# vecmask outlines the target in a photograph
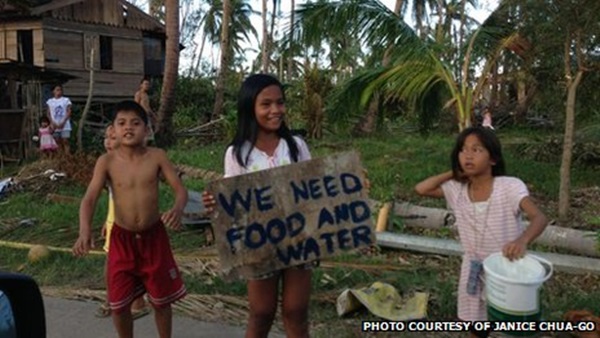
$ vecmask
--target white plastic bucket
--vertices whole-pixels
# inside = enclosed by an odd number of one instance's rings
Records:
[[[485,293],[487,301],[488,321],[540,321],[541,314],[540,297],[539,292],[543,283],[550,278],[553,272],[553,266],[549,261],[534,255],[526,255],[521,259],[511,262],[500,253],[495,253],[484,259],[483,264],[485,275]]]

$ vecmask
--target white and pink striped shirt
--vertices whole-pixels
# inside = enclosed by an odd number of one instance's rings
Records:
[[[458,316],[461,320],[470,321],[476,321],[487,320],[487,314],[481,282],[475,295],[469,295],[466,289],[471,259],[482,261],[492,253],[501,251],[504,245],[518,238],[523,233],[523,225],[521,221],[521,211],[519,206],[523,198],[530,195],[526,186],[519,178],[504,176],[494,177],[492,192],[487,202],[472,203],[468,193],[468,185],[451,179],[441,185],[449,208],[453,210],[460,239],[464,252],[459,283],[458,298]]]
[[[292,161],[289,147],[285,139],[281,138],[272,156],[270,156],[256,147],[252,148],[245,168],[240,165],[237,160],[233,151],[233,146],[228,147],[225,154],[224,163],[224,177],[229,177],[272,168],[285,165],[291,164]],[[307,145],[304,140],[294,135],[294,139],[298,148],[298,162],[310,160],[311,156]],[[250,142],[245,142],[242,148],[242,159],[246,159],[250,146]]]

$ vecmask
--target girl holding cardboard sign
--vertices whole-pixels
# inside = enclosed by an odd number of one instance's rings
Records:
[[[240,90],[238,100],[237,132],[225,154],[225,177],[229,177],[271,168],[310,159],[311,155],[306,144],[301,138],[294,136],[284,122],[285,110],[285,99],[282,84],[274,77],[263,74],[254,74],[245,79]],[[312,269],[316,264],[308,263],[260,276],[247,282],[250,316],[245,337],[267,337],[273,322],[277,307],[279,292],[279,281],[282,280],[282,316],[287,337],[308,337],[308,308],[310,296]],[[215,207],[214,195],[204,191],[203,201],[208,211]]]

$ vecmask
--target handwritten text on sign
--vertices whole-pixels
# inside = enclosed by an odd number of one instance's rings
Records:
[[[251,278],[283,268],[309,262],[347,250],[372,245],[375,240],[370,210],[364,184],[364,176],[357,153],[349,152],[225,179],[211,182],[208,189],[213,192],[217,201],[217,208],[213,215],[214,231],[222,268],[226,274]]]

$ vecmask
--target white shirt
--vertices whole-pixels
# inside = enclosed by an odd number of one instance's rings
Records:
[[[69,98],[63,96],[59,98],[51,98],[46,102],[49,108],[52,121],[56,124],[60,124],[66,119],[67,115],[67,108],[72,104]],[[71,131],[71,125],[68,119],[61,130],[67,131]],[[62,131],[57,129],[56,131]]]
[[[252,149],[245,168],[238,163],[233,150],[233,146],[228,147],[226,152],[224,161],[225,167],[225,177],[229,177],[285,165],[291,164],[292,162],[290,151],[287,142],[281,137],[272,157],[254,146]],[[298,162],[312,159],[305,141],[299,137],[294,136],[294,139],[298,148]],[[245,160],[251,143],[247,142],[242,147],[242,159]]]

